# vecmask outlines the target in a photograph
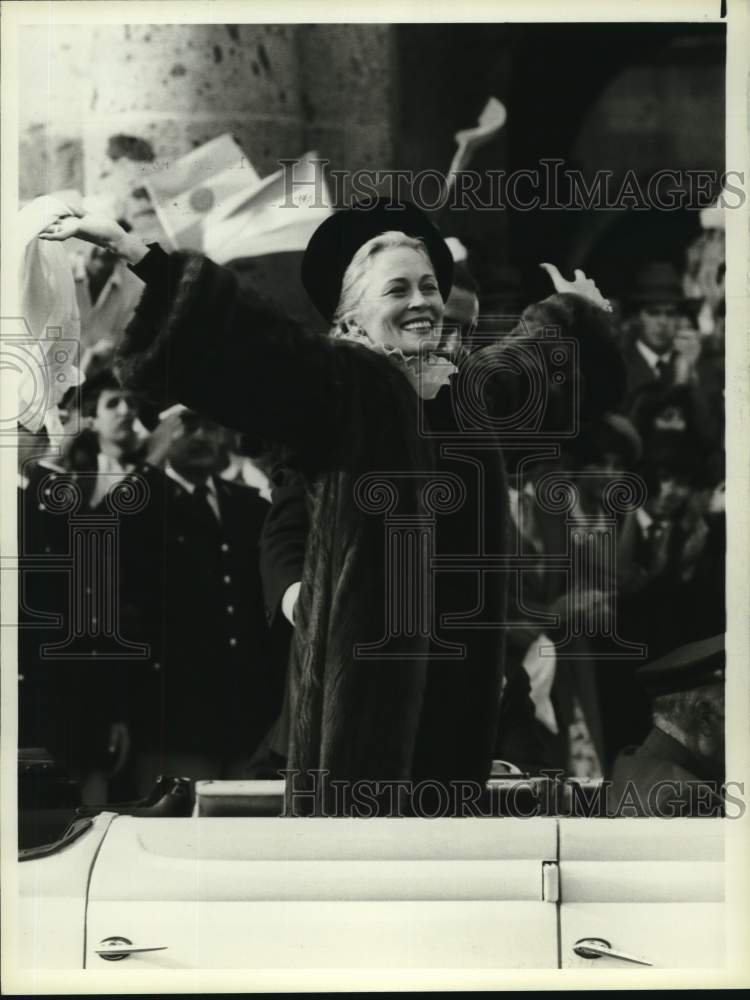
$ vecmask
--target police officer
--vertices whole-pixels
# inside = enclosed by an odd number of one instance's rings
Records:
[[[724,780],[724,696],[725,640],[723,634],[682,646],[638,671],[639,677],[652,697],[653,727],[642,745],[625,749],[617,758],[607,790],[608,813],[617,816],[715,816],[723,814],[722,787]]]
[[[162,425],[153,436],[163,438],[164,465],[160,539],[152,551],[151,585],[155,590],[152,613],[152,639],[160,654],[148,668],[141,670],[135,688],[134,731],[135,784],[138,795],[146,795],[160,774],[186,775],[194,779],[245,778],[244,766],[281,707],[281,679],[275,685],[260,583],[258,541],[268,505],[253,488],[223,480],[219,474],[227,461],[224,429],[202,415],[179,406],[163,416]]]

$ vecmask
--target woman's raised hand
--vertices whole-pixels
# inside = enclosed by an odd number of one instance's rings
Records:
[[[549,263],[541,263],[540,267],[546,271],[550,277],[557,292],[577,294],[593,303],[607,312],[612,312],[612,307],[608,300],[604,298],[593,280],[586,277],[585,273],[579,269],[574,270],[575,281],[571,282],[564,279],[556,266]]]
[[[38,236],[43,239],[54,240],[63,240],[73,237],[81,239],[107,249],[113,249],[113,245],[121,240],[126,231],[115,221],[102,214],[88,213],[80,215],[72,213],[61,215],[46,227]]]
[[[61,241],[74,237],[111,251],[134,265],[146,254],[148,248],[139,238],[125,231],[117,222],[102,214],[90,213],[80,215],[72,213],[61,215],[39,233],[39,238],[52,241]]]

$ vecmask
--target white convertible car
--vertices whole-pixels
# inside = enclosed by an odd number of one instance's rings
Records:
[[[20,969],[96,970],[116,979],[128,970],[261,969],[572,969],[721,968],[725,962],[723,821],[714,819],[586,819],[557,817],[457,819],[302,819],[197,814],[180,818],[139,817],[105,812],[79,821],[63,842],[26,853],[20,864]]]

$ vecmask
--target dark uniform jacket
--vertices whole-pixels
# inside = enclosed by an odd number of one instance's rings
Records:
[[[43,462],[28,470],[26,488],[20,493],[18,535],[21,570],[19,582],[20,745],[42,745],[67,765],[83,770],[107,766],[107,733],[112,722],[129,722],[131,679],[149,663],[152,651],[148,618],[158,588],[153,588],[152,555],[156,542],[153,498],[158,495],[161,472],[144,463],[137,465],[94,509],[89,506],[97,473],[95,468],[75,473]]]
[[[87,505],[96,472],[77,474],[40,465],[31,470],[19,503],[19,547],[23,560],[20,588],[19,672],[22,676],[20,704],[21,745],[41,745],[72,767],[85,769],[107,765],[107,731],[113,721],[129,724],[135,750],[178,750],[232,755],[251,751],[278,711],[281,693],[270,668],[258,564],[258,538],[268,506],[252,489],[215,479],[221,522],[197,518],[187,492],[160,470],[143,463],[127,476],[93,510]]]
[[[153,651],[149,661],[140,668],[130,690],[135,746],[150,750],[194,752],[230,756],[250,754],[278,710],[281,688],[271,669],[267,626],[263,610],[259,568],[259,536],[268,506],[252,488],[214,478],[220,522],[208,507],[196,508],[195,498],[175,480],[161,473],[160,489],[153,498],[155,520],[149,572],[144,581],[150,607],[149,628]]]
[[[615,762],[611,783],[607,789],[608,814],[615,816],[652,816],[664,818],[695,816],[718,816],[723,814],[721,787],[723,776],[717,774],[718,766],[699,758],[675,739],[655,726],[642,745],[623,750]]]

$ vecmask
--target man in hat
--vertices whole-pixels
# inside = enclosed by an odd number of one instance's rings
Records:
[[[723,634],[682,646],[638,671],[639,678],[652,697],[653,728],[641,746],[626,749],[617,758],[607,791],[608,813],[617,816],[653,816],[667,818],[678,816],[719,816],[723,810],[721,787],[724,781],[724,691],[725,649]]]
[[[673,266],[666,262],[651,262],[637,274],[628,302],[635,315],[635,335],[624,351],[627,370],[627,408],[628,413],[643,388],[658,385],[693,384],[697,382],[697,366],[701,349],[699,332],[692,327],[687,311],[687,304],[679,277]]]

